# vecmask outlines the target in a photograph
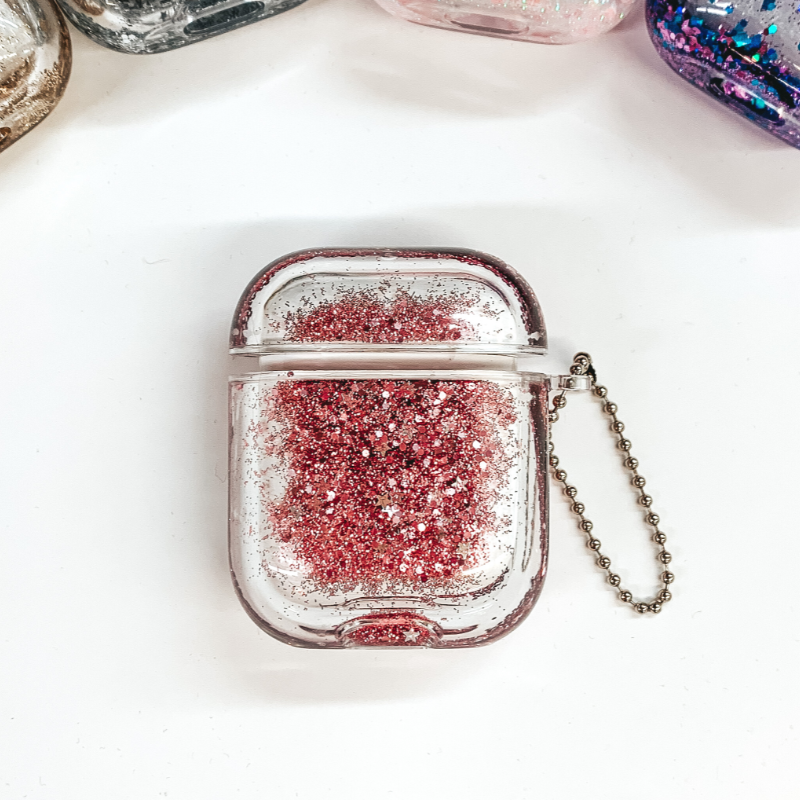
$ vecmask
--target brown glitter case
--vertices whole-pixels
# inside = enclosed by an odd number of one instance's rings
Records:
[[[240,300],[232,325],[231,354],[249,357],[257,369],[230,380],[230,564],[242,604],[257,624],[281,641],[304,647],[327,648],[382,646],[468,647],[488,643],[516,627],[534,606],[545,577],[548,550],[547,403],[551,389],[584,388],[575,376],[550,377],[529,368],[546,350],[546,333],[538,301],[524,280],[500,260],[469,250],[306,250],[276,261],[255,278]]]
[[[71,66],[71,44],[63,16],[50,0],[0,0],[0,151],[5,149],[45,118],[60,100],[69,77]]]

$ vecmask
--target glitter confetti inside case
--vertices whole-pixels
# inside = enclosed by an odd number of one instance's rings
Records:
[[[205,39],[281,13],[301,4],[305,0],[58,0],[69,20],[80,30],[98,43],[118,51],[135,54],[146,54],[167,51]]]
[[[230,563],[239,598],[256,623],[281,641],[304,647],[393,646],[462,647],[487,643],[513,629],[534,606],[545,576],[548,546],[547,399],[552,387],[579,388],[572,377],[555,378],[519,368],[519,359],[533,361],[546,351],[546,334],[538,303],[529,286],[504,263],[473,251],[408,250],[313,250],[290,255],[268,266],[248,287],[238,305],[232,327],[231,354],[250,357],[257,369],[230,380]]]
[[[648,27],[659,54],[676,72],[705,92],[776,136],[800,148],[800,8],[797,3],[784,0],[745,0],[741,2],[718,0],[680,4],[671,0],[649,0],[647,7]]]
[[[63,94],[71,69],[71,44],[63,17],[50,0],[0,0],[0,151],[5,149],[45,118],[56,105]]]
[[[429,26],[510,39],[550,44],[566,44],[588,39],[606,32],[618,24],[636,0],[507,0],[501,3],[494,0],[376,0],[384,9],[405,20]]]

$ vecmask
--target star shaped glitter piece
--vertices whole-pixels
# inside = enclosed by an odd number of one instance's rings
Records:
[[[289,509],[289,515],[295,519],[299,519],[303,516],[303,512],[299,507],[294,506]]]
[[[388,441],[384,441],[383,443],[375,448],[377,452],[384,457],[390,448]]]
[[[386,493],[382,495],[375,499],[375,504],[379,506],[384,509],[391,505],[391,499],[390,494]]]
[[[404,640],[407,642],[415,643],[418,641],[420,634],[418,630],[412,629],[404,632]]]
[[[461,542],[456,549],[456,552],[460,555],[464,557],[468,556],[470,551],[470,546],[465,542]]]

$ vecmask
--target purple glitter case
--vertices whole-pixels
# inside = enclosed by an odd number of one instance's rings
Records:
[[[680,75],[710,95],[771,133],[796,147],[800,146],[800,63],[798,48],[800,40],[800,6],[796,0],[744,0],[735,3],[724,0],[690,0],[683,5],[671,0],[647,0],[648,28],[652,39],[662,58]]]

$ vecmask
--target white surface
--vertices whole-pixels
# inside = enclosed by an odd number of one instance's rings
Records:
[[[311,0],[297,11],[162,57],[128,57],[105,51],[75,33],[75,69],[66,97],[50,119],[0,157],[2,404],[2,645],[0,795],[3,799],[341,798],[670,800],[674,798],[798,798],[798,622],[797,447],[800,155],[701,97],[660,65],[638,15],[602,40],[552,49],[420,28],[393,19],[367,0]],[[621,410],[675,554],[676,598],[659,617],[638,618],[619,605],[593,565],[559,495],[553,496],[552,569],[542,599],[527,622],[504,641],[476,651],[323,653],[290,649],[261,633],[240,610],[228,579],[225,550],[227,329],[238,295],[256,270],[290,249],[327,244],[449,245],[485,249],[517,267],[531,281],[544,307],[556,371],[579,349],[589,349]],[[599,537],[632,588],[647,592],[655,575],[648,543],[597,410],[575,399],[555,432],[564,465],[580,489]]]

